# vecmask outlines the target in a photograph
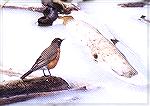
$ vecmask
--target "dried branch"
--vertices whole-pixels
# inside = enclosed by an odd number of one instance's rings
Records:
[[[125,7],[144,7],[145,5],[149,5],[147,3],[140,1],[142,2],[132,2],[120,4],[118,4],[118,6]]]
[[[17,9],[30,10],[28,11],[38,12],[42,13],[45,8],[46,7],[41,7],[27,6],[19,6],[15,5],[17,6],[13,5],[1,5],[0,3],[0,7],[3,8]]]

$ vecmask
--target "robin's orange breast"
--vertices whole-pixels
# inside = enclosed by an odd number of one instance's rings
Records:
[[[50,62],[47,66],[48,69],[52,69],[53,68],[57,65],[60,55],[60,48],[57,49],[57,54],[56,58],[51,61]]]

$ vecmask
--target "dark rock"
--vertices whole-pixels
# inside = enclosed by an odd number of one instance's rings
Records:
[[[52,21],[55,21],[58,17],[58,13],[57,9],[51,7],[47,7],[43,12],[44,16],[48,16]]]
[[[38,26],[50,26],[54,23],[53,22],[49,17],[44,16],[38,19]]]
[[[43,12],[44,16],[38,19],[38,25],[41,26],[51,26],[53,23],[58,17],[58,13],[57,9],[53,8],[54,7],[49,7],[47,6]]]

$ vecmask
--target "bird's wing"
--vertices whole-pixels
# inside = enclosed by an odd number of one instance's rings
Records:
[[[43,67],[44,66],[46,66],[49,62],[57,57],[57,50],[55,48],[51,48],[51,51],[49,50],[50,48],[48,48],[46,49],[42,52],[40,56],[36,61],[34,65],[32,66],[31,70],[37,70]]]

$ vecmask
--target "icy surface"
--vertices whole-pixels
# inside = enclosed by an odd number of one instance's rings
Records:
[[[52,75],[61,77],[71,84],[75,86],[80,87],[85,85],[89,89],[86,91],[64,91],[53,94],[47,97],[41,97],[30,100],[23,102],[14,104],[14,105],[29,104],[35,104],[40,103],[44,104],[51,103],[147,103],[147,98],[148,94],[147,89],[147,85],[149,84],[149,80],[147,80],[148,72],[148,65],[147,61],[148,57],[148,32],[147,23],[138,20],[142,14],[147,16],[147,7],[141,8],[121,8],[117,6],[118,1],[97,1],[85,3],[80,3],[81,10],[77,12],[72,12],[72,16],[76,19],[82,20],[89,23],[98,29],[107,39],[117,38],[120,42],[116,44],[120,51],[124,54],[135,69],[140,73],[136,76],[130,79],[124,78],[117,75],[107,66],[107,64],[95,62],[91,56],[89,48],[81,44],[76,37],[70,34],[66,29],[61,20],[56,20],[53,26],[45,27],[41,27],[37,26],[37,19],[43,15],[39,13],[22,10],[8,9],[1,9],[0,12],[0,51],[0,65],[1,69],[10,69],[16,72],[22,73],[22,74],[29,70],[35,61],[43,50],[50,45],[51,41],[56,37],[65,38],[62,44],[61,49],[60,59],[56,67],[50,71]],[[8,77],[5,75],[1,75],[0,80],[1,82],[14,79],[18,79],[13,77]],[[41,70],[32,73],[33,76],[39,76],[43,75]]]

